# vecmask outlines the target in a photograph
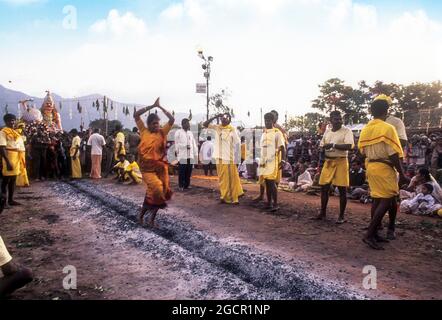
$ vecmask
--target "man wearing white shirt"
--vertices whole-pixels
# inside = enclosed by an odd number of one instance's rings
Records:
[[[407,145],[408,141],[405,124],[404,123],[401,119],[391,115],[389,115],[386,120],[386,122],[392,125],[396,130],[398,134],[401,144],[403,148]]]
[[[100,134],[100,130],[98,129],[94,129],[94,132],[90,137],[88,141],[88,146],[91,146],[91,152],[92,164],[91,173],[90,177],[93,179],[101,179],[101,172],[102,154],[103,145],[104,147],[106,144],[104,137]]]
[[[211,136],[208,136],[206,141],[202,144],[200,151],[200,160],[203,165],[204,171],[206,176],[211,175],[209,176],[213,176],[213,159],[214,145]]]
[[[177,130],[175,134],[175,148],[177,155],[177,159],[179,162],[179,189],[182,191],[190,188],[190,181],[192,173],[193,165],[198,157],[198,150],[193,134],[190,130],[190,121],[187,119],[182,119],[182,129]]]

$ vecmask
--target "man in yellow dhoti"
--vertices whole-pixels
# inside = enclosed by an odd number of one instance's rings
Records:
[[[267,192],[267,198],[268,204],[266,208],[272,212],[275,212],[279,210],[278,203],[276,182],[283,164],[284,164],[285,154],[285,142],[284,137],[281,131],[274,127],[274,116],[271,112],[264,116],[266,128],[261,138],[261,153],[259,171],[259,176],[264,179]]]
[[[167,202],[172,198],[172,192],[170,187],[167,161],[165,160],[166,152],[167,137],[175,121],[173,115],[162,107],[158,98],[154,105],[141,109],[134,114],[135,121],[140,132],[140,142],[138,150],[142,178],[147,187],[146,194],[142,209],[139,214],[138,219],[140,224],[144,226],[144,216],[149,212],[151,213],[148,224],[150,227],[154,227],[155,219],[158,211],[167,207]],[[142,115],[155,108],[159,108],[169,119],[168,123],[160,128],[160,119],[158,115],[154,113],[150,114],[147,119],[147,128],[140,116]]]
[[[78,130],[74,129],[70,131],[73,138],[70,150],[71,164],[72,178],[75,179],[81,179],[82,177],[82,172],[80,158],[80,151],[81,139],[78,134]]]
[[[354,139],[353,132],[348,128],[344,126],[340,111],[334,111],[330,113],[331,129],[327,129],[319,146],[325,150],[325,162],[322,169],[319,184],[321,187],[321,212],[315,219],[320,220],[325,219],[328,205],[331,185],[338,187],[340,196],[340,212],[337,224],[345,223],[345,212],[347,204],[347,189],[350,185],[349,170],[348,151],[354,148]]]
[[[383,218],[392,205],[396,205],[396,198],[399,194],[398,175],[399,173],[399,184],[407,184],[408,180],[405,176],[400,158],[403,157],[403,152],[397,132],[393,126],[385,122],[388,114],[389,104],[386,99],[377,99],[371,105],[371,112],[374,119],[368,123],[361,133],[359,143],[359,148],[362,154],[366,157],[367,177],[373,201],[372,210],[372,219],[366,235],[362,240],[372,248],[378,250],[383,250],[383,247],[379,245],[379,242],[389,242],[377,234],[382,221]]]
[[[19,156],[20,146],[23,142],[21,135],[14,129],[16,124],[16,116],[12,114],[5,114],[4,119],[6,127],[0,131],[0,155],[2,158],[2,171],[3,177],[1,185],[1,196],[6,198],[7,194],[8,204],[13,206],[21,205],[13,199],[15,190],[17,177],[20,173],[20,160]]]
[[[239,199],[244,193],[240,180],[237,166],[235,163],[235,149],[240,145],[240,140],[235,128],[231,124],[231,118],[230,114],[224,114],[215,116],[204,123],[203,126],[213,130],[215,134],[214,153],[213,157],[216,162],[218,176],[221,196],[220,198],[222,203],[231,204],[239,204]],[[210,123],[217,118],[221,118],[221,125],[211,125]]]
[[[288,145],[288,136],[286,131],[282,126],[278,124],[279,114],[276,110],[272,110],[271,113],[273,114],[274,118],[274,125],[273,123],[274,128],[281,132],[283,136],[286,149]],[[259,176],[260,194],[254,201],[259,202],[263,200],[264,199],[265,187],[266,185],[264,177],[260,176]],[[275,181],[276,183],[277,188],[281,180],[282,174],[282,168],[278,171],[278,175]],[[285,159],[281,157],[281,153],[280,155],[279,153],[280,159],[285,160]]]
[[[126,155],[125,144],[125,137],[123,132],[122,131],[122,127],[119,125],[117,125],[115,130],[116,132],[114,150],[114,159],[115,161],[119,161],[119,157],[121,154]]]
[[[29,187],[30,183],[29,182],[26,165],[26,147],[25,149],[26,138],[23,132],[24,127],[24,123],[20,123],[16,131],[20,134],[22,139],[20,140],[18,144],[19,156],[19,175],[17,176],[16,185],[18,187]]]

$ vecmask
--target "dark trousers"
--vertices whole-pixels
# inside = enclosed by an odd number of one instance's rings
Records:
[[[103,149],[102,171],[102,172],[106,178],[111,172],[113,168],[114,160],[114,155],[113,150],[107,149],[108,150]]]
[[[65,154],[58,152],[57,157],[57,161],[59,170],[59,174],[58,178],[68,178],[70,174],[70,170],[68,162]]]
[[[13,202],[13,198],[15,190],[16,182],[16,176],[3,176],[2,182],[1,185],[1,189],[2,197],[6,198],[6,194],[8,196],[7,198],[9,203]]]
[[[44,145],[35,145],[31,147],[32,167],[32,178],[35,179],[39,179],[46,178],[47,176],[46,172],[47,166],[47,157],[48,147]]]
[[[208,176],[210,172],[210,176],[213,176],[214,164],[211,162],[207,163],[209,164],[204,164],[203,167],[205,175],[206,176]]]
[[[179,187],[185,189],[189,188],[193,167],[193,166],[190,161],[188,158],[186,163],[184,160],[180,161],[179,166]]]

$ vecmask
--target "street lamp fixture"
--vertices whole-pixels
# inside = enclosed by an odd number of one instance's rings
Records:
[[[204,65],[203,63],[202,68],[204,71],[204,76],[206,79],[206,95],[207,93],[206,102],[207,120],[209,120],[209,105],[210,101],[209,88],[209,82],[211,74],[211,62],[213,62],[213,58],[214,57],[210,56],[206,59],[204,55],[203,50],[199,49],[201,50],[198,50],[198,55],[203,61],[204,59]]]

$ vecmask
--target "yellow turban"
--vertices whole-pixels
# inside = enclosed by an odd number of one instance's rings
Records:
[[[391,97],[388,96],[384,94],[382,94],[378,96],[374,99],[374,101],[383,100],[387,102],[390,106],[394,103],[393,102],[391,98]]]

